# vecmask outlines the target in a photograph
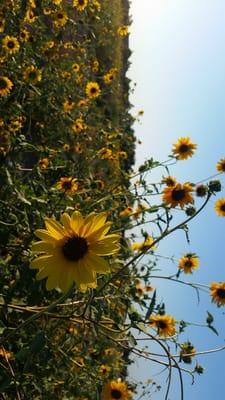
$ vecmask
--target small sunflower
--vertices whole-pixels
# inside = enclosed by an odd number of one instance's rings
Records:
[[[111,149],[104,147],[100,149],[97,153],[98,157],[102,159],[111,159],[113,155],[113,153]]]
[[[225,198],[222,198],[218,199],[215,203],[215,207],[214,207],[217,214],[219,216],[225,217]]]
[[[225,158],[223,159],[222,159],[217,163],[216,167],[217,171],[221,173],[225,173]]]
[[[123,37],[127,36],[129,34],[129,30],[127,25],[124,25],[120,26],[117,30],[118,35],[122,36]]]
[[[179,269],[184,271],[184,273],[189,274],[190,274],[194,271],[193,270],[198,268],[199,266],[199,259],[195,254],[189,253],[185,255],[179,260],[179,266],[178,264]]]
[[[71,194],[75,193],[78,189],[79,186],[78,183],[77,179],[72,177],[61,177],[59,181],[57,183],[56,187],[66,194]]]
[[[0,76],[0,96],[7,96],[10,92],[13,86],[13,84],[11,80],[7,77],[4,76]]]
[[[164,184],[165,184],[170,187],[170,186],[174,186],[177,182],[175,177],[174,179],[174,177],[169,175],[170,176],[163,177],[162,181],[160,181]]]
[[[210,285],[210,294],[212,298],[212,302],[216,303],[218,307],[223,306],[225,305],[225,282],[216,283],[218,282],[212,282]]]
[[[175,320],[172,316],[168,315],[163,315],[157,314],[159,315],[152,315],[149,319],[149,324],[153,327],[157,329],[157,332],[159,336],[167,337],[168,336],[174,336],[176,332],[175,324]]]
[[[39,168],[41,169],[39,170],[44,170],[48,168],[49,164],[49,159],[47,158],[42,158],[44,159],[40,159],[38,163]]]
[[[27,67],[24,72],[23,76],[25,81],[29,82],[33,84],[35,84],[41,81],[42,77],[42,71],[33,65]]]
[[[68,99],[64,101],[63,104],[63,109],[65,112],[69,112],[73,109],[75,104],[71,99]]]
[[[57,11],[54,15],[54,23],[56,27],[62,27],[66,24],[68,20],[68,16],[67,13],[61,10],[59,11]]]
[[[32,261],[30,267],[33,269],[40,269],[36,277],[39,280],[47,277],[46,289],[50,290],[54,288],[59,288],[66,293],[74,281],[80,290],[84,292],[89,288],[95,288],[97,284],[96,275],[98,273],[107,274],[110,270],[108,262],[101,257],[113,255],[119,251],[119,235],[115,234],[107,234],[111,226],[111,222],[106,222],[107,216],[105,212],[99,214],[91,213],[85,219],[79,211],[74,211],[71,217],[65,212],[61,217],[61,224],[52,218],[45,218],[46,229],[39,229],[35,231],[35,235],[42,240],[33,244],[32,249],[33,253],[43,253]]]
[[[155,246],[152,247],[152,245],[154,241],[153,237],[149,236],[144,240],[145,241],[138,243],[140,242],[134,243],[132,245],[132,250],[142,252],[140,251],[145,251],[149,249],[154,250],[155,248]]]
[[[187,183],[182,184],[178,183],[173,186],[169,187],[166,187],[163,191],[163,195],[162,199],[164,203],[173,207],[180,205],[181,209],[182,208],[187,204],[195,202],[194,201],[191,193],[193,190],[192,186],[188,183]]]
[[[206,185],[202,184],[198,185],[197,185],[195,189],[195,193],[197,197],[205,197],[208,192],[208,187]]]
[[[80,65],[78,63],[74,63],[72,66],[72,70],[77,73],[78,72],[80,71]]]
[[[129,400],[130,398],[130,392],[127,387],[127,384],[124,382],[120,380],[114,380],[107,382],[102,391],[101,398],[101,400]]]
[[[72,126],[72,130],[76,133],[79,133],[85,130],[86,128],[87,130],[87,126],[84,121],[82,117],[78,118],[74,121],[74,122]]]
[[[194,357],[196,350],[194,346],[188,341],[181,344],[180,358],[180,361],[182,361],[187,364],[190,364],[192,361],[192,357]]]
[[[177,143],[174,144],[173,147],[172,151],[175,156],[178,160],[185,160],[193,155],[195,150],[197,147],[197,145],[191,142],[190,138],[188,137],[182,137],[178,139]]]
[[[113,82],[114,78],[114,74],[110,73],[106,73],[103,77],[104,82],[107,84],[111,84]]]
[[[78,11],[82,11],[86,8],[88,4],[88,0],[73,0],[73,5]]]
[[[2,40],[2,46],[6,53],[9,54],[14,54],[18,52],[20,48],[20,46],[19,42],[16,37],[6,35]]]
[[[101,92],[101,90],[98,83],[96,82],[91,82],[91,81],[87,83],[85,91],[87,96],[90,98],[95,98],[99,96]]]

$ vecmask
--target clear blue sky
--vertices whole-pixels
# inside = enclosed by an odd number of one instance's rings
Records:
[[[131,0],[131,16],[133,20],[130,38],[130,47],[133,52],[131,59],[131,65],[128,75],[136,85],[134,92],[130,97],[134,114],[142,108],[145,112],[140,124],[135,124],[135,134],[144,144],[137,146],[136,157],[137,166],[150,157],[163,161],[171,151],[171,146],[182,136],[189,136],[199,145],[194,157],[186,161],[181,161],[171,169],[172,175],[181,181],[198,181],[216,173],[216,162],[225,156],[225,0]],[[165,240],[160,247],[160,253],[167,256],[173,256],[177,259],[190,250],[199,254],[201,266],[188,280],[209,284],[212,280],[225,281],[225,248],[224,244],[225,230],[225,218],[216,217],[213,209],[214,199],[212,199],[206,210],[194,221],[190,224],[190,232],[191,246],[187,245],[184,235],[180,232]],[[225,319],[223,313],[224,309],[217,309],[208,296],[203,293],[200,305],[197,304],[195,293],[190,289],[156,280],[152,282],[158,289],[159,298],[165,300],[168,313],[173,314],[176,318],[194,322],[204,323],[207,309],[214,315],[216,328],[220,331],[219,339],[207,329],[199,328],[189,328],[183,336],[182,341],[191,340],[199,351],[223,345],[225,337]],[[225,392],[224,352],[198,357],[198,362],[204,365],[206,369],[203,375],[196,378],[196,382],[193,387],[189,378],[185,379],[185,400],[209,400],[221,398],[221,392]],[[139,360],[138,367],[131,367],[131,373],[137,380],[151,378],[155,371],[153,364],[145,364]],[[180,399],[175,382],[170,400]],[[171,265],[166,261],[161,261],[159,267],[168,271]],[[217,197],[225,197],[225,178],[221,176],[223,191]],[[154,395],[154,400],[163,400],[163,392]],[[163,378],[159,375],[158,380],[162,384]]]

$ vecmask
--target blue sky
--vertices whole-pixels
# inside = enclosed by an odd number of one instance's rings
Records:
[[[171,174],[181,181],[199,181],[216,173],[216,162],[225,156],[225,85],[225,0],[131,0],[131,16],[133,20],[130,38],[130,47],[133,52],[128,77],[132,79],[134,90],[130,97],[134,114],[141,109],[145,111],[140,123],[134,125],[136,136],[144,143],[137,146],[136,155],[137,166],[150,157],[163,161],[171,151],[172,144],[181,136],[190,136],[198,148],[195,155],[187,161],[181,161],[171,169]],[[189,251],[196,252],[200,258],[200,267],[189,280],[209,284],[212,280],[225,281],[225,248],[224,244],[225,228],[225,218],[216,217],[213,209],[214,197],[200,216],[190,223],[190,246],[186,243],[184,235],[180,232],[165,240],[160,247],[160,254],[179,259],[183,254]],[[176,284],[168,284],[161,280],[154,280],[153,284],[157,287],[159,298],[165,300],[168,313],[173,314],[176,318],[194,322],[204,323],[207,309],[214,315],[216,328],[221,332],[219,338],[207,329],[189,327],[182,340],[191,340],[199,351],[224,345],[224,309],[218,309],[212,304],[208,295],[202,294],[200,305],[197,304],[195,293],[189,288],[180,287]],[[189,378],[185,378],[185,398],[194,400],[220,398],[222,389],[225,393],[224,368],[225,352],[198,357],[198,362],[206,368],[204,375],[196,378],[196,382],[193,387]],[[132,367],[131,373],[137,380],[151,378],[155,371],[155,367],[138,360],[138,367]],[[171,400],[179,400],[176,379],[171,395]],[[171,264],[163,259],[159,265],[162,270],[170,270]],[[221,176],[223,191],[216,197],[225,197],[225,178]],[[154,395],[154,400],[163,400],[163,392]],[[160,375],[158,378],[161,385],[164,378]]]

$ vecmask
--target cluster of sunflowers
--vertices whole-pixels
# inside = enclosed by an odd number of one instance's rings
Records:
[[[136,336],[140,333],[159,344],[169,354],[164,345],[165,340],[179,349],[180,362],[191,363],[197,352],[190,342],[179,343],[179,333],[184,331],[186,324],[165,313],[165,305],[158,301],[150,279],[156,265],[156,251],[162,239],[177,229],[181,229],[205,207],[212,195],[221,190],[220,181],[214,180],[206,184],[178,183],[172,175],[164,176],[159,184],[150,186],[146,179],[147,173],[156,167],[168,168],[166,164],[149,160],[135,173],[132,169],[134,162],[135,137],[132,127],[135,118],[130,114],[128,69],[130,52],[128,46],[129,22],[129,4],[128,0],[71,0],[5,0],[0,6],[0,158],[1,168],[0,233],[1,237],[0,360],[2,371],[0,378],[0,392],[4,399],[127,400],[136,397],[138,381],[128,378],[128,368],[132,361],[130,354],[152,358],[137,345]],[[197,146],[188,138],[180,138],[173,148],[170,156],[175,160],[184,160],[193,155]],[[193,253],[187,253],[177,263],[177,280],[181,273],[192,274],[199,265],[199,257]],[[225,282],[212,282],[209,288],[212,299],[219,307],[225,305]],[[181,209],[186,219],[171,229],[170,222],[174,209]],[[225,198],[220,198],[214,205],[218,215],[225,216]],[[150,233],[143,229],[149,217],[161,229]],[[135,242],[133,227],[141,227],[142,242]],[[225,158],[217,163],[218,174],[225,172]],[[203,198],[203,204],[198,210],[194,206],[194,196]],[[148,198],[157,194],[162,197],[159,203],[152,205]],[[179,368],[172,358],[164,366]],[[196,363],[194,372],[201,373],[203,368]],[[149,261],[143,265],[139,262],[147,255]],[[149,394],[156,384],[152,381],[148,388]],[[140,110],[136,120],[144,113]],[[212,320],[207,323],[212,328]]]

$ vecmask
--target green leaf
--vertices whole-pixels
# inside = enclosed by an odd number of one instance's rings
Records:
[[[155,290],[152,297],[149,307],[146,314],[145,319],[146,320],[150,317],[154,309],[156,301],[156,290]]]
[[[214,319],[213,315],[209,312],[207,310],[207,315],[206,322],[208,326],[210,326],[214,320]]]

